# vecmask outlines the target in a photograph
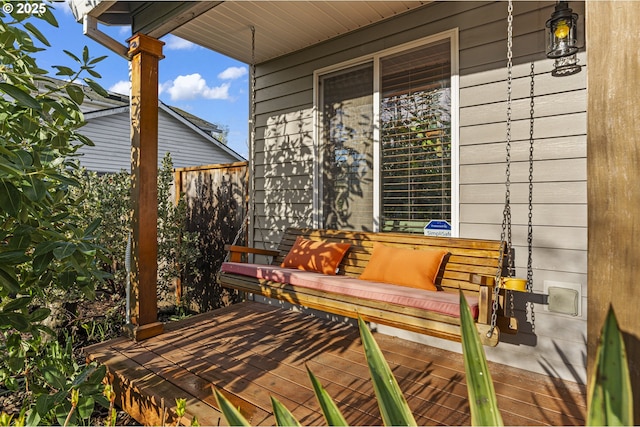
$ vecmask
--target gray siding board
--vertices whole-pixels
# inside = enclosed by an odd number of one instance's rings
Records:
[[[586,135],[586,112],[578,112],[559,116],[543,117],[535,120],[534,127],[534,134],[535,138],[552,138],[558,136],[563,136]],[[462,144],[470,143],[487,143],[504,141],[506,129],[506,115],[504,122],[484,124],[459,128],[461,141],[466,141]],[[529,140],[529,119],[523,120],[516,120],[512,122],[512,140]]]
[[[586,182],[567,182],[563,183],[545,182],[536,184],[533,199],[534,204],[544,203],[551,204],[585,204],[587,193],[587,189]],[[461,203],[504,203],[505,197],[505,188],[504,184],[467,184],[463,183],[460,187],[460,193]],[[516,183],[511,185],[511,203],[528,203],[528,183]]]
[[[534,162],[534,170],[533,179],[534,183],[541,182],[567,182],[582,181],[586,180],[586,158],[578,158],[576,159],[565,159],[538,161]],[[465,184],[476,184],[483,183],[488,184],[505,182],[505,172],[504,168],[498,167],[494,164],[475,164],[473,165],[462,165],[460,168],[460,180]],[[511,162],[511,182],[516,183],[528,182],[529,176],[529,166],[528,162]]]
[[[586,111],[586,89],[567,92],[563,92],[534,97],[534,118],[537,119],[548,116],[561,116],[570,113],[578,113]],[[463,127],[489,123],[500,123],[506,120],[507,102],[503,101],[460,108],[460,126]],[[512,120],[525,120],[530,118],[530,97],[525,98],[516,98],[512,99]]]
[[[84,147],[79,151],[82,153],[81,164],[89,170],[95,170],[101,172],[118,172],[122,170],[129,171],[131,160],[131,148],[130,136],[129,117],[127,113],[122,113],[109,116],[105,116],[95,120],[89,120],[85,126],[80,129],[80,133],[90,138],[96,146],[92,147]]]
[[[586,227],[546,226],[533,225],[533,230],[534,248],[545,249],[560,249],[581,250],[586,252],[587,246],[587,232]],[[493,224],[461,223],[461,228],[464,228],[465,235],[481,238],[494,239],[500,236],[501,230],[501,224],[497,223]],[[527,225],[512,225],[513,241],[513,246],[527,247]]]
[[[460,88],[460,139],[459,156],[460,236],[495,239],[500,236],[505,189],[504,183],[506,124],[506,2],[435,2],[387,21],[257,66],[257,138],[253,156],[255,174],[253,240],[258,247],[276,246],[283,230],[290,226],[312,227],[313,195],[313,75],[314,71],[454,28],[459,28]],[[561,79],[551,77],[552,62],[544,56],[544,24],[554,7],[554,2],[516,2],[514,8],[514,42],[511,200],[517,273],[523,276],[527,262],[526,234],[528,187],[530,62],[535,60],[534,185],[534,290],[542,292],[545,279],[581,284],[581,298],[586,305],[586,72]],[[535,305],[538,325],[534,335],[523,331],[521,339],[537,341],[536,346],[503,344],[489,351],[490,359],[539,372],[553,372],[562,377],[584,381],[585,316],[571,317],[545,311],[543,306]],[[426,340],[446,349],[450,344],[436,339],[412,336],[417,340]],[[572,8],[583,17],[584,4],[572,2]],[[556,349],[565,347],[567,353],[559,356]],[[581,52],[578,56],[584,65],[585,55]]]
[[[535,204],[533,207],[533,223],[540,226],[573,227],[587,227],[587,208],[586,204]],[[502,218],[502,204],[484,204],[480,203],[476,204],[464,203],[460,209],[460,219],[461,223],[489,224],[501,224]],[[521,203],[519,204],[511,203],[512,220],[512,224],[523,225],[527,224],[528,214],[528,204]]]
[[[575,135],[566,137],[562,136],[552,138],[534,139],[534,159],[537,161],[582,158],[586,157],[586,147],[584,135]],[[494,143],[472,144],[473,141],[467,140],[460,148],[460,165],[501,163],[505,162],[506,153],[504,141]],[[529,141],[524,141],[520,140],[516,141],[512,141],[511,156],[512,162],[528,162],[529,156]]]
[[[497,102],[502,102],[506,101],[507,95],[507,90],[506,75],[499,74],[501,76],[495,75],[494,78],[501,77],[505,77],[499,80],[488,79],[489,83],[464,86],[461,84],[460,96],[461,108]],[[544,71],[535,69],[535,81],[534,88],[536,97],[558,93],[563,93],[578,90],[583,90],[586,86],[586,73],[580,73],[563,80],[563,85],[558,86],[558,78],[551,75],[550,69]],[[512,84],[512,99],[516,100],[521,99],[529,99],[530,91],[530,64],[522,64],[523,71],[528,71],[525,75],[519,76],[514,78]]]

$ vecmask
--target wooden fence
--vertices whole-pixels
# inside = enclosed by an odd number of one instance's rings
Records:
[[[199,233],[199,242],[200,256],[196,264],[198,274],[182,278],[176,287],[179,299],[184,297],[190,306],[198,311],[206,311],[229,304],[234,297],[223,293],[221,288],[216,284],[216,275],[225,257],[224,245],[233,242],[241,228],[242,223],[247,221],[248,197],[248,162],[237,162],[235,163],[183,168],[175,169],[174,176],[177,201],[181,196],[186,201],[187,231]],[[237,244],[247,244],[246,226],[239,236]]]

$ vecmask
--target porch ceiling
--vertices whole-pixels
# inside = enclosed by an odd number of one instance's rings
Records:
[[[103,22],[118,24],[133,22],[133,33],[140,31],[148,35],[158,38],[170,33],[207,48],[246,63],[252,63],[250,26],[256,27],[256,64],[291,53],[411,10],[426,4],[431,1],[395,1],[273,1],[173,2],[160,3],[138,2],[104,1],[88,13]]]

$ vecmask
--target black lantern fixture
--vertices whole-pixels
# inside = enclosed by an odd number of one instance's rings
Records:
[[[575,54],[578,52],[577,39],[577,26],[578,14],[573,12],[566,1],[559,1],[556,5],[550,19],[546,22],[547,32],[547,57],[555,60],[554,65],[553,76],[566,76],[578,73],[582,69]]]

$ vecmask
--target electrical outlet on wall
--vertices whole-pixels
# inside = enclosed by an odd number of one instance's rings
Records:
[[[563,282],[543,280],[544,293],[548,295],[548,304],[544,306],[544,310],[549,312],[558,313],[575,317],[582,316],[582,297],[581,295],[582,285],[578,283]]]

